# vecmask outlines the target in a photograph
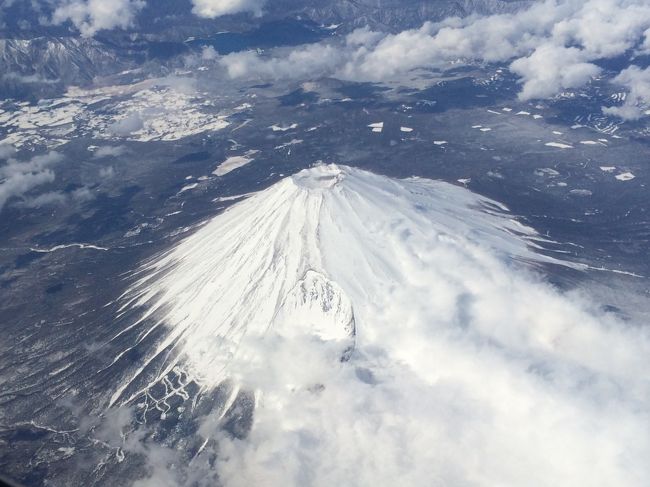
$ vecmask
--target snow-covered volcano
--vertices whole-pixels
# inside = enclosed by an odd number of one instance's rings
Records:
[[[223,485],[530,485],[643,486],[650,480],[646,459],[650,451],[648,361],[650,345],[647,328],[623,323],[610,313],[601,312],[585,295],[560,293],[528,264],[553,261],[537,252],[538,234],[513,219],[502,205],[447,183],[415,178],[397,180],[342,166],[322,165],[293,175],[229,208],[140,270],[138,279],[124,295],[123,310],[144,309],[144,317],[134,324],[141,342],[155,329],[164,337],[113,396],[113,403],[123,404],[179,369],[209,390],[227,379],[257,393],[253,427],[243,441],[226,436],[219,427],[223,412],[202,422],[201,435],[218,439],[217,472]]]
[[[164,353],[171,357],[155,379],[165,376],[181,360],[191,371],[191,375],[204,383],[215,385],[223,380],[243,338],[271,333],[284,336],[309,335],[315,340],[336,343],[342,355],[351,352],[355,339],[362,340],[373,331],[361,328],[355,338],[355,307],[361,312],[360,318],[369,320],[363,313],[368,304],[384,300],[395,290],[417,284],[418,275],[445,262],[454,265],[448,272],[457,272],[492,253],[511,258],[534,260],[542,258],[528,250],[536,233],[508,216],[503,206],[454,185],[418,178],[396,180],[344,166],[321,165],[298,173],[230,208],[141,270],[144,276],[125,295],[130,297],[124,308],[135,305],[147,308],[143,321],[155,316],[158,326],[169,326],[167,337],[149,357],[149,362]]]

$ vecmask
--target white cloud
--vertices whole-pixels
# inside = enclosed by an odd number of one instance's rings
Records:
[[[127,28],[132,25],[136,15],[145,5],[145,0],[67,0],[57,7],[52,16],[52,23],[60,24],[70,20],[83,36],[91,37],[99,31],[116,28]]]
[[[650,26],[650,3],[640,0],[544,0],[516,13],[448,19],[439,23],[425,23],[421,28],[388,35],[372,32],[367,29],[352,32],[343,45],[314,46],[300,47],[279,58],[266,58],[250,53],[225,56],[220,60],[231,76],[301,77],[310,69],[317,75],[324,72],[338,77],[355,80],[386,81],[399,77],[412,70],[438,66],[447,62],[465,59],[499,63],[511,63],[512,70],[522,78],[520,97],[526,99],[551,96],[564,89],[581,87],[600,72],[594,61],[621,55],[637,48],[648,50]]]
[[[267,0],[192,0],[193,6],[193,12],[200,17],[213,18],[225,15],[243,12],[251,12],[256,15],[261,15],[263,7]]]
[[[95,195],[85,186],[66,193],[59,191],[50,191],[35,195],[28,194],[38,187],[55,181],[55,174],[51,167],[62,160],[63,156],[57,152],[53,152],[33,157],[26,161],[20,161],[14,158],[15,152],[10,146],[0,146],[0,159],[7,159],[5,164],[0,167],[0,211],[10,198],[21,198],[15,202],[15,206],[26,208],[35,208],[52,205],[60,205],[69,202],[81,202],[93,199]]]
[[[650,104],[650,68],[642,69],[637,66],[631,66],[620,73],[613,81],[613,82],[622,86],[630,92],[622,106],[606,107],[602,110],[606,113],[612,114],[628,120],[632,120],[640,118],[644,113],[642,107]]]
[[[93,152],[93,157],[97,158],[118,157],[125,154],[128,150],[126,146],[102,146],[98,148]]]
[[[76,189],[70,193],[70,197],[75,201],[79,202],[83,202],[93,200],[95,197],[94,193],[92,192],[90,188],[84,186]]]
[[[29,208],[39,208],[45,206],[56,205],[60,205],[64,204],[67,200],[66,195],[60,192],[47,192],[32,198],[26,198],[17,205],[19,206]]]
[[[598,311],[596,305],[580,293],[563,294],[514,261],[547,261],[526,246],[537,238],[534,231],[511,220],[496,204],[459,187],[420,179],[395,181],[354,170],[328,167],[297,175],[232,207],[142,269],[140,280],[126,297],[154,314],[150,325],[168,324],[167,336],[150,355],[182,357],[165,365],[185,367],[208,389],[227,376],[257,394],[253,427],[245,439],[235,439],[219,430],[221,411],[203,422],[199,433],[217,439],[216,471],[223,486],[327,485],[413,485],[530,486],[572,485],[644,487],[650,484],[649,397],[650,336],[647,327],[635,326]],[[340,360],[349,310],[354,309],[355,351],[347,361]],[[171,461],[168,471],[153,455],[155,479],[140,485],[151,485],[170,472],[177,476],[179,461]],[[193,461],[191,474],[200,477],[202,461]],[[310,271],[324,276],[315,283],[306,277]],[[145,336],[148,328],[144,321],[135,324]]]
[[[204,46],[201,53],[201,59],[205,61],[211,61],[216,59],[220,56],[216,50],[213,46]]]
[[[109,179],[113,178],[115,175],[115,170],[113,166],[107,166],[109,167],[102,168],[100,169],[99,174],[99,175],[102,180]]]
[[[274,57],[267,60],[262,59],[257,53],[250,51],[231,54],[221,58],[219,62],[226,68],[229,76],[234,78],[245,77],[277,78],[310,77],[315,77],[326,74],[340,62],[341,52],[331,45],[313,44],[300,49],[290,51],[286,57]]]
[[[107,127],[108,131],[118,136],[128,136],[144,127],[144,122],[143,117],[147,114],[137,111],[132,111],[123,118],[116,121]]]
[[[47,0],[55,6],[51,19],[47,20],[43,15],[41,22],[59,24],[69,21],[80,31],[83,36],[92,37],[99,31],[120,28],[125,29],[133,25],[136,16],[147,4],[147,0]],[[193,7],[192,12],[199,17],[211,18],[244,12],[250,12],[257,16],[262,15],[266,0],[191,0]],[[5,1],[5,5],[0,6],[0,26],[3,26],[2,9],[11,6]],[[31,2],[35,11],[39,11],[38,2]]]
[[[7,144],[0,144],[0,160],[3,159],[7,159],[15,154],[16,152],[15,148],[11,145]]]
[[[55,177],[55,173],[49,167],[61,161],[63,157],[58,152],[50,152],[46,154],[33,157],[27,161],[19,161],[10,157],[4,165],[0,166],[0,211],[11,197],[22,197],[31,190],[37,187],[54,181]],[[0,149],[1,150],[6,153],[6,149]]]
[[[600,74],[601,70],[597,65],[584,61],[589,58],[579,48],[559,46],[552,44],[547,44],[539,47],[529,56],[520,58],[514,61],[510,66],[511,71],[520,76],[523,85],[519,97],[524,100],[551,97],[563,89],[582,87],[594,77]]]

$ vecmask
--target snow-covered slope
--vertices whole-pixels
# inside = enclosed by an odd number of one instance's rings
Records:
[[[378,299],[391,288],[404,285],[429,256],[420,252],[435,249],[440,252],[459,251],[469,260],[487,251],[504,253],[509,258],[538,259],[527,247],[535,232],[504,215],[500,206],[465,189],[441,182],[419,179],[398,181],[347,167],[322,165],[287,178],[268,189],[231,208],[142,270],[144,276],[126,293],[130,298],[124,308],[135,305],[146,307],[145,320],[155,315],[157,326],[169,326],[168,338],[160,344],[151,359],[172,348],[175,352],[157,379],[169,372],[179,360],[191,368],[191,375],[215,386],[227,376],[227,368],[245,336],[263,336],[270,331],[284,335],[313,334],[315,339],[342,341],[342,349],[348,349],[354,337],[354,307]]]

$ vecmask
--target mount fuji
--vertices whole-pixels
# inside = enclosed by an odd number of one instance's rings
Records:
[[[356,330],[355,308],[365,322],[368,304],[387,300],[395,290],[422,285],[414,280],[436,260],[468,264],[485,260],[492,253],[523,261],[554,261],[529,250],[538,238],[534,231],[508,216],[502,205],[447,183],[415,178],[398,181],[346,166],[322,165],[300,172],[239,203],[204,225],[194,234],[138,271],[142,275],[125,294],[122,310],[133,306],[147,308],[142,318],[132,326],[137,327],[154,317],[154,324],[139,336],[142,340],[156,327],[167,326],[169,331],[136,375],[146,371],[150,363],[159,370],[158,381],[182,361],[191,369],[191,376],[214,386],[223,380],[244,336],[262,337],[269,332],[287,337],[307,335],[324,342],[336,342],[348,354],[357,339],[363,341],[371,330]],[[125,394],[122,389],[113,396],[114,402]],[[167,358],[163,367],[158,360],[163,353]]]
[[[542,253],[543,239],[531,228],[517,221],[502,205],[459,186],[420,178],[393,179],[346,166],[319,165],[286,178],[263,191],[246,196],[165,252],[144,263],[122,297],[120,314],[140,309],[140,317],[122,332],[137,336],[114,362],[155,331],[165,330],[140,363],[117,385],[111,405],[132,405],[158,383],[175,374],[197,383],[205,394],[227,382],[235,384],[218,413],[201,420],[200,435],[218,442],[217,472],[224,485],[330,484],[336,482],[371,485],[399,482],[417,486],[437,477],[440,485],[516,485],[554,485],[589,480],[589,485],[643,485],[643,455],[649,445],[637,432],[650,424],[644,404],[650,389],[646,379],[650,342],[646,329],[625,325],[616,316],[598,309],[584,292],[562,292],[545,281],[543,270],[548,264],[583,269]],[[233,438],[222,431],[226,411],[236,409],[239,392],[253,391],[252,422],[244,437]],[[527,464],[541,474],[533,480],[525,475]],[[444,451],[430,446],[445,445]]]

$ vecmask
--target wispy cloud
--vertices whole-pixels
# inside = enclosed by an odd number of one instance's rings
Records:
[[[102,158],[107,158],[111,157],[115,158],[124,155],[128,150],[126,146],[118,145],[120,146],[102,146],[97,148],[93,153],[93,157],[97,159]]]
[[[33,157],[27,160],[16,159],[14,150],[9,146],[0,146],[0,160],[5,159],[4,164],[0,162],[0,210],[13,198],[18,199],[12,204],[17,207],[28,208],[36,208],[53,205],[60,205],[73,202],[77,203],[91,200],[96,196],[88,187],[81,187],[68,192],[58,191],[48,191],[38,194],[34,194],[38,187],[54,182],[56,177],[54,167],[63,160],[63,155],[54,151]]]
[[[0,148],[0,159],[6,158],[6,162],[0,166],[0,211],[11,197],[24,197],[26,193],[39,186],[53,182],[55,178],[55,174],[51,167],[63,159],[62,155],[56,152],[50,152],[46,154],[33,157],[26,161],[20,161],[10,156],[13,151],[8,148]]]

